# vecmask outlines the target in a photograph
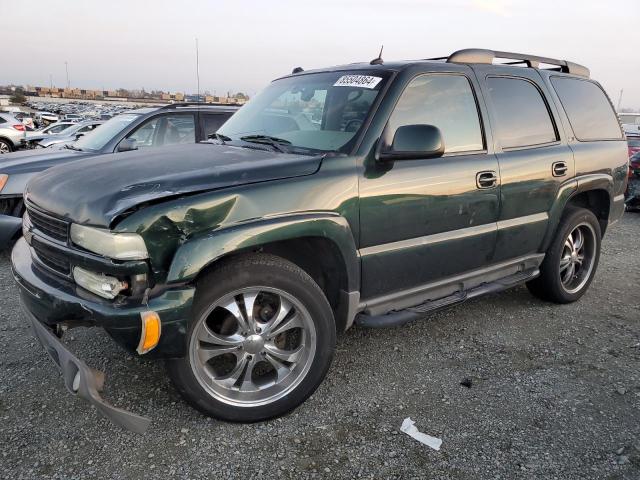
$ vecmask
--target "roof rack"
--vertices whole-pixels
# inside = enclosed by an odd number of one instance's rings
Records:
[[[179,102],[181,103],[176,103],[164,105],[159,107],[159,109],[170,109],[180,107],[190,107],[194,106],[207,107],[227,107],[229,108],[238,107],[241,105],[235,104],[209,103],[201,102]]]
[[[559,68],[553,70],[589,78],[590,72],[588,68],[583,66],[566,60],[562,60],[519,53],[496,51],[485,49],[465,49],[454,52],[448,57],[434,58],[430,60],[445,60],[449,63],[469,63],[492,64],[496,58],[516,60],[505,64],[510,65],[526,64],[529,67],[538,69],[541,63],[557,66]]]

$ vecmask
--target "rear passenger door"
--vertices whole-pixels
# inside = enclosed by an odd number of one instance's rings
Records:
[[[500,169],[501,185],[496,249],[494,261],[507,260],[539,252],[549,223],[549,213],[563,184],[570,182],[575,173],[573,155],[558,119],[557,111],[537,71],[529,68],[474,66],[483,88],[491,121],[495,150]]]

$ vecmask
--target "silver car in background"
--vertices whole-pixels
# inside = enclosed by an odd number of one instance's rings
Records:
[[[60,133],[49,135],[38,142],[36,148],[47,148],[56,145],[62,145],[74,142],[81,137],[91,132],[105,122],[101,121],[95,120],[89,120],[76,123],[74,124]]]
[[[10,113],[0,112],[0,154],[10,153],[20,147],[25,136],[26,128],[24,124]]]

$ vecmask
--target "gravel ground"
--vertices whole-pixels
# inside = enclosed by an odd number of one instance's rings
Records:
[[[6,253],[0,257],[0,477],[15,480],[41,478],[293,478],[455,478],[472,479],[555,478],[640,479],[640,310],[640,215],[628,214],[605,238],[599,270],[589,292],[579,303],[560,307],[536,300],[522,288],[478,299],[401,328],[382,330],[353,329],[339,339],[335,360],[326,380],[313,397],[293,413],[281,419],[253,425],[229,424],[205,418],[182,402],[163,373],[163,365],[124,354],[101,330],[73,329],[64,340],[88,364],[107,372],[106,398],[118,406],[154,418],[148,434],[139,436],[114,427],[90,406],[68,395],[52,362],[31,335],[21,315]],[[398,431],[404,418],[411,417],[421,431],[444,439],[438,453]],[[471,388],[460,385],[465,378],[471,380]]]

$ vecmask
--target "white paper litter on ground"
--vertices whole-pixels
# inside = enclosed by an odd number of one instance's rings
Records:
[[[437,451],[439,451],[442,443],[441,439],[425,434],[419,431],[415,426],[415,422],[411,420],[412,419],[408,417],[404,419],[404,420],[400,428],[400,430],[418,441],[432,448]]]

